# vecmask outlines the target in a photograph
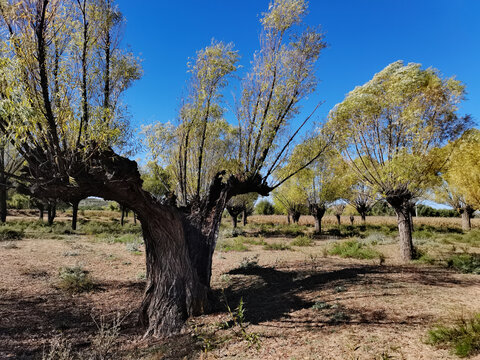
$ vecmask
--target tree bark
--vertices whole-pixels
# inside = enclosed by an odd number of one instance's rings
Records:
[[[233,228],[237,228],[237,216],[235,215],[236,216],[231,215],[232,220],[232,224]]]
[[[320,205],[316,204],[310,204],[309,208],[310,212],[310,213],[314,218],[315,229],[315,233],[320,234],[321,234],[322,228],[321,223],[322,225],[322,219],[326,211],[326,210],[325,206]]]
[[[38,206],[39,212],[39,220],[43,221],[44,217],[44,206],[43,204],[39,204]]]
[[[364,224],[366,224],[366,213],[362,213],[364,212],[360,213],[362,222]]]
[[[338,226],[342,225],[341,224],[341,215],[337,214],[335,215],[336,217]]]
[[[301,213],[299,211],[293,210],[293,211],[291,210],[289,215],[290,215],[291,218],[294,224],[298,224],[300,216],[301,216]]]
[[[398,226],[399,232],[399,240],[401,257],[403,261],[407,262],[413,259],[414,253],[414,248],[412,238],[411,218],[410,211],[409,207],[399,207],[394,209],[397,215]]]
[[[77,201],[73,201],[72,204],[72,225],[71,223],[72,230],[76,230],[77,228],[78,207],[80,201],[79,200]]]
[[[471,229],[471,218],[473,214],[474,210],[470,207],[469,206],[462,208],[461,212],[462,222],[462,230],[465,231],[470,231]]]
[[[247,216],[247,211],[246,206],[243,210],[243,226],[246,226],[247,224],[247,220],[248,214]]]
[[[6,222],[7,214],[7,187],[6,180],[7,182],[5,171],[5,152],[4,147],[0,148],[0,222],[4,223]]]
[[[48,204],[47,211],[47,218],[48,224],[49,226],[53,225],[54,218],[56,217],[56,205],[54,204]]]

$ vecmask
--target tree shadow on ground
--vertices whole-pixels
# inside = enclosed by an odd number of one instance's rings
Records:
[[[353,296],[358,299],[360,295],[350,295],[346,289],[352,286],[381,287],[387,286],[390,290],[395,289],[402,289],[410,284],[414,284],[438,287],[449,287],[480,286],[480,279],[472,278],[464,278],[460,280],[455,273],[445,269],[410,266],[388,266],[368,265],[350,266],[329,271],[302,271],[279,270],[272,267],[262,267],[258,265],[230,270],[228,274],[233,275],[229,286],[223,290],[224,295],[217,293],[218,298],[227,298],[231,308],[235,308],[242,297],[247,309],[245,320],[253,324],[279,320],[283,323],[288,321],[292,312],[304,309],[311,309],[317,299],[307,295],[324,289],[334,294],[338,292],[344,299]],[[386,313],[365,309],[349,309],[344,307],[338,311],[333,311],[334,318],[323,321],[324,324],[337,324],[342,322],[387,324],[396,323],[421,324],[427,320],[424,315],[409,316],[402,320],[396,319],[389,319]],[[346,314],[344,321],[340,319],[336,322],[335,317],[340,311]],[[218,303],[216,307],[218,311],[225,310],[225,304]],[[313,319],[305,319],[304,325],[309,326]]]

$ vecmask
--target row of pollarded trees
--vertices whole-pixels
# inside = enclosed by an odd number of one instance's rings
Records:
[[[313,149],[328,146],[329,150],[325,152],[294,178],[290,179],[291,186],[301,192],[318,224],[325,212],[326,205],[342,198],[352,185],[360,190],[358,194],[359,209],[368,205],[365,201],[364,192],[375,194],[387,201],[397,214],[402,259],[409,261],[413,256],[411,209],[416,200],[441,182],[440,173],[449,169],[445,178],[447,182],[454,178],[450,171],[458,178],[465,175],[465,162],[451,161],[453,152],[458,151],[465,158],[467,152],[456,143],[447,145],[448,141],[458,138],[470,124],[469,117],[460,117],[456,114],[457,106],[464,98],[465,91],[462,83],[452,78],[443,79],[435,69],[422,69],[419,64],[405,64],[399,61],[389,65],[365,84],[354,89],[329,113],[329,121],[318,137],[298,145],[288,166],[298,163]],[[458,166],[463,167],[464,174],[459,175]],[[469,194],[468,199],[474,199],[474,194]]]
[[[147,130],[148,143],[157,162],[167,173],[166,194],[158,197],[145,190],[136,162],[120,155],[127,130],[121,95],[142,72],[134,55],[119,48],[118,27],[123,17],[111,0],[24,0],[0,1],[2,33],[7,36],[0,46],[0,129],[25,159],[26,165],[22,174],[30,194],[62,199],[66,201],[93,196],[116,201],[136,212],[141,222],[145,244],[147,285],[139,316],[147,335],[164,336],[181,331],[187,317],[207,311],[213,254],[223,211],[232,197],[253,192],[265,196],[303,170],[310,174],[333,142],[346,159],[366,159],[357,168],[358,176],[384,196],[397,211],[405,259],[410,259],[413,249],[404,224],[406,206],[416,193],[417,185],[421,187],[442,164],[430,161],[431,150],[458,135],[466,123],[455,115],[456,105],[463,96],[463,85],[453,80],[444,80],[433,70],[422,70],[419,65],[392,64],[366,85],[355,90],[332,112],[329,127],[319,132],[309,131],[310,138],[294,150],[296,136],[309,117],[294,130],[289,127],[299,110],[300,101],[315,91],[315,65],[324,46],[323,35],[314,30],[300,26],[307,9],[305,0],[276,0],[261,17],[262,29],[260,47],[243,79],[237,108],[238,126],[225,121],[222,100],[227,80],[237,69],[238,55],[232,45],[216,42],[200,51],[190,65],[191,78],[186,98],[180,110],[177,124],[158,124]],[[406,180],[411,172],[426,174],[421,182]],[[395,178],[396,170],[404,175]]]

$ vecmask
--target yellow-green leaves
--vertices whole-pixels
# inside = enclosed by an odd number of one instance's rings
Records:
[[[269,11],[263,14],[262,23],[266,28],[273,28],[281,32],[285,31],[293,25],[300,22],[307,9],[306,1],[302,0],[275,0],[269,7]]]
[[[364,85],[356,88],[347,95],[344,101],[336,106],[330,113],[329,130],[339,134],[340,150],[365,181],[379,192],[384,193],[397,189],[406,189],[413,194],[418,194],[438,180],[436,175],[445,163],[439,149],[445,142],[458,136],[469,123],[456,115],[457,106],[464,98],[464,85],[452,78],[443,79],[435,69],[422,69],[420,64],[411,63],[406,65],[399,61],[389,65]]]

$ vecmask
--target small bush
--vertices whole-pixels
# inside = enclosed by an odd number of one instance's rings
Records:
[[[50,347],[48,352],[43,351],[42,360],[71,360],[73,357],[72,345],[66,338],[56,337],[50,341]]]
[[[24,233],[23,229],[16,228],[11,226],[0,226],[0,241],[18,240],[23,238],[25,234]]]
[[[281,251],[286,250],[290,250],[291,248],[288,244],[282,243],[268,243],[264,245],[264,249],[267,250],[279,250]]]
[[[317,301],[312,307],[312,309],[316,310],[320,310],[329,309],[333,306],[332,305],[322,301]]]
[[[332,248],[328,250],[328,254],[332,255],[336,255],[345,258],[368,259],[380,258],[381,253],[371,248],[366,245],[355,240],[349,240],[351,241],[342,242],[334,244]]]
[[[292,241],[291,245],[296,246],[301,246],[299,247],[306,246],[310,246],[314,245],[312,238],[305,236],[298,236]]]
[[[480,353],[480,314],[478,314],[469,319],[461,319],[454,325],[450,327],[444,326],[438,326],[428,332],[428,342],[433,345],[437,345],[450,347],[454,353],[460,357],[465,357],[474,355]]]
[[[90,291],[94,288],[94,283],[91,277],[87,271],[83,269],[79,266],[73,267],[65,267],[60,270],[59,275],[60,281],[58,285],[59,288],[69,293],[78,293]]]
[[[447,263],[448,267],[452,268],[461,272],[466,273],[480,274],[480,254],[456,254],[451,256],[451,257],[447,259]]]
[[[247,270],[250,269],[257,268],[258,266],[258,255],[256,255],[252,257],[244,257],[241,262],[238,268],[239,269]]]
[[[221,251],[227,252],[230,251],[240,251],[238,252],[248,251],[249,249],[243,242],[243,238],[233,238],[235,239],[230,239],[219,241],[217,244],[217,248]]]
[[[140,242],[134,241],[136,242],[130,242],[126,243],[126,250],[135,254],[141,254],[140,246],[143,244]]]

